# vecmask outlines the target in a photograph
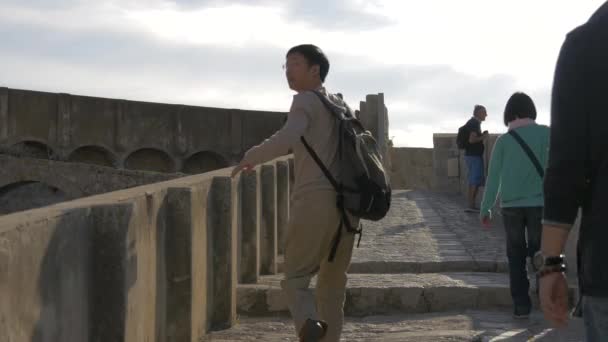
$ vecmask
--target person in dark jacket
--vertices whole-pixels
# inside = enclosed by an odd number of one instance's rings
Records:
[[[557,326],[566,325],[568,318],[568,301],[563,250],[569,233],[581,206],[582,215],[578,245],[579,289],[582,295],[582,311],[588,341],[608,341],[608,119],[608,2],[605,2],[586,23],[569,33],[563,44],[556,68],[552,95],[550,147],[548,167],[544,184],[545,200],[541,250],[535,257],[535,265],[539,266],[541,307],[546,318]]]

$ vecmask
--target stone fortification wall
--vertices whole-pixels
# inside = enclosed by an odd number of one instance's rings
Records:
[[[66,161],[91,163],[111,167],[171,173],[180,172],[195,174],[229,166],[237,162],[246,150],[268,137],[282,126],[285,117],[285,113],[202,107],[111,99],[5,88],[0,88],[0,148],[8,149],[23,156]]]

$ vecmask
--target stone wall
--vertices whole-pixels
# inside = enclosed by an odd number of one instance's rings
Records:
[[[4,88],[0,88],[0,148],[8,149],[23,156],[66,161],[91,163],[111,167],[162,172],[181,172],[195,174],[233,165],[240,160],[245,151],[271,135],[282,126],[286,113],[202,107],[110,99]]]
[[[429,190],[433,188],[433,149],[427,148],[391,148],[391,184],[393,189],[422,189]]]
[[[434,189],[439,191],[450,192],[460,192],[466,195],[467,191],[467,170],[464,158],[464,151],[458,149],[456,142],[456,134],[440,134],[438,133],[433,135],[434,146],[433,151]],[[492,134],[487,141],[484,156],[485,170],[487,175],[488,165],[494,144],[499,135]],[[483,187],[479,192],[483,195]]]
[[[228,328],[236,321],[236,286],[238,278],[245,282],[255,282],[261,273],[277,272],[277,241],[286,227],[285,222],[289,209],[285,196],[290,190],[290,163],[287,157],[257,167],[253,172],[231,179],[227,169],[90,197],[0,217],[0,341],[200,341],[208,330]]]
[[[62,162],[32,158],[21,158],[0,154],[0,215],[30,209],[79,198],[177,178],[185,175],[181,174],[170,174],[129,170],[122,170],[90,164],[80,163]]]

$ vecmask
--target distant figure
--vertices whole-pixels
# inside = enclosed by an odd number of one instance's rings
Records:
[[[309,44],[292,47],[286,55],[286,77],[290,88],[296,92],[284,127],[267,140],[247,151],[243,159],[233,172],[233,177],[240,171],[281,156],[291,148],[294,154],[295,168],[295,179],[290,216],[285,248],[284,279],[281,284],[301,342],[336,342],[340,340],[344,316],[343,310],[347,279],[347,270],[351,260],[355,235],[344,231],[337,235],[336,228],[342,229],[341,220],[347,218],[354,226],[358,226],[358,220],[343,216],[337,207],[337,195],[331,183],[306,149],[301,137],[307,141],[331,174],[338,174],[338,124],[323,102],[313,91],[317,91],[335,103],[343,103],[339,97],[330,94],[323,85],[329,70],[329,60],[319,47]],[[313,275],[317,275],[316,299],[309,287]]]
[[[534,260],[540,267],[540,299],[545,318],[558,326],[564,326],[568,320],[568,285],[564,273],[566,269],[563,252],[569,232],[582,206],[582,212],[577,257],[579,285],[582,300],[577,307],[577,313],[582,312],[586,333],[586,341],[608,341],[608,335],[608,91],[608,2],[605,2],[586,23],[569,33],[562,47],[555,72],[552,96],[551,117],[551,132],[549,158],[545,184],[545,201],[541,251]]]
[[[476,199],[479,188],[484,182],[484,163],[483,159],[484,147],[484,141],[488,136],[488,131],[481,132],[481,122],[485,121],[487,114],[486,108],[481,105],[475,105],[472,118],[463,126],[459,128],[457,140],[458,147],[465,150],[465,160],[468,172],[468,207],[466,211],[471,212],[480,212],[476,205]]]
[[[493,215],[491,211],[499,194],[502,216],[506,233],[507,253],[509,265],[510,286],[514,309],[514,318],[528,318],[532,307],[529,291],[530,285],[526,270],[527,256],[531,259],[540,248],[542,208],[544,203],[543,192],[543,178],[548,156],[549,134],[549,127],[535,123],[537,112],[532,99],[524,93],[515,93],[509,98],[504,111],[504,123],[509,131],[498,138],[493,148],[485,190],[481,206],[480,218],[486,225]]]

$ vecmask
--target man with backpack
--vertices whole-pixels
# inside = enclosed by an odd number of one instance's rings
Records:
[[[285,154],[291,148],[294,155],[295,179],[289,223],[285,246],[284,279],[281,283],[300,341],[307,342],[325,341],[339,341],[342,329],[348,266],[352,255],[355,233],[360,233],[359,218],[378,219],[385,215],[390,204],[390,187],[373,138],[361,125],[344,102],[337,96],[331,94],[322,86],[329,71],[329,62],[325,54],[317,46],[306,44],[293,47],[287,52],[285,70],[289,87],[296,92],[285,125],[270,138],[247,151],[242,161],[233,169],[233,177],[237,173]],[[309,287],[311,278],[317,274],[316,299]]]
[[[465,160],[468,172],[468,212],[480,212],[476,205],[476,199],[479,188],[484,184],[484,163],[483,158],[484,148],[484,141],[488,136],[488,131],[481,132],[481,122],[485,121],[487,114],[486,108],[481,105],[475,105],[472,118],[463,126],[459,128],[457,138],[457,144],[460,149],[464,149],[465,153]]]

